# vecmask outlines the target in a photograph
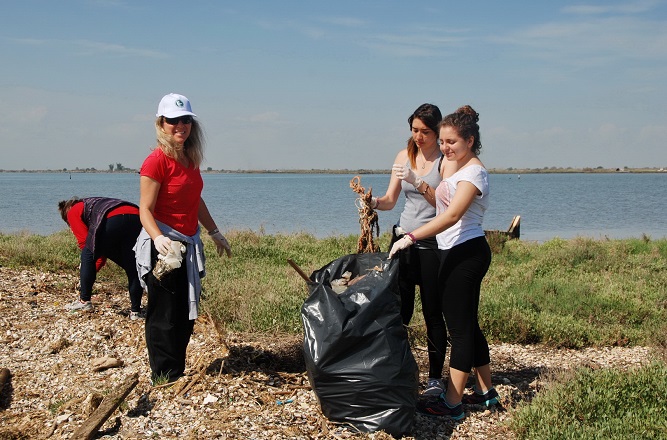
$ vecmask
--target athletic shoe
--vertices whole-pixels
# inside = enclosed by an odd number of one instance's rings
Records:
[[[443,382],[441,379],[437,379],[429,378],[427,384],[426,388],[423,393],[423,395],[428,396],[438,397],[445,391],[445,387]]]
[[[71,311],[93,311],[94,308],[91,301],[82,301],[77,299],[71,303],[66,305],[64,309]]]
[[[134,321],[136,320],[145,319],[145,316],[143,312],[137,312],[131,311],[129,316],[130,320]]]
[[[451,408],[445,401],[444,394],[437,399],[425,399],[417,401],[417,411],[428,416],[447,417],[451,418],[453,420],[458,421],[464,418],[465,414],[463,410],[463,405],[460,403]]]
[[[490,407],[499,403],[497,391],[492,387],[485,394],[481,394],[474,390],[473,394],[464,395],[462,399],[462,403],[466,404],[483,405],[487,407]]]

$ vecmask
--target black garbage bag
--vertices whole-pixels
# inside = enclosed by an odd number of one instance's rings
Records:
[[[419,384],[418,367],[411,352],[406,331],[400,318],[400,298],[398,290],[398,259],[387,260],[388,253],[367,253],[343,256],[311,274],[310,295],[301,308],[304,331],[304,357],[309,380],[325,416],[333,421],[351,424],[363,432],[384,431],[396,437],[409,434],[413,426]],[[331,287],[331,281],[340,279],[346,271],[352,272],[352,279],[359,275],[366,275],[339,295]],[[383,271],[372,270],[379,266]]]

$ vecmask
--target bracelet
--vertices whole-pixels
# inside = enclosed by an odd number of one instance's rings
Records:
[[[219,232],[219,229],[217,228],[214,229],[208,232],[208,235],[211,236]]]
[[[429,189],[429,185],[427,183],[426,186],[423,192],[420,192],[420,195],[424,196],[428,190]]]
[[[405,234],[407,236],[412,240],[413,244],[417,242],[417,240],[414,235],[410,232],[409,232]]]

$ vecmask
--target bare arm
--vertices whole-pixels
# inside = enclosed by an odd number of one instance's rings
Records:
[[[142,225],[153,240],[162,233],[157,224],[153,214],[159,191],[161,184],[148,176],[140,176],[140,195],[139,212]]]
[[[198,220],[204,227],[209,233],[217,228],[216,224],[211,215],[203,198],[200,198],[200,201],[198,211]]]
[[[377,199],[377,205],[375,209],[378,210],[388,211],[394,208],[397,202],[401,192],[401,180],[399,179],[392,173],[390,179],[389,185],[385,194]],[[407,150],[406,149],[399,151],[393,163],[405,163],[407,160]]]
[[[198,211],[198,217],[199,221],[207,230],[209,235],[216,245],[216,249],[219,256],[223,256],[226,252],[227,257],[232,257],[231,247],[227,240],[218,229],[215,222],[212,217],[203,198],[200,197],[200,201]]]

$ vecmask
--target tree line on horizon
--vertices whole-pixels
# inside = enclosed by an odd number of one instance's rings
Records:
[[[633,168],[625,166],[621,168],[589,167],[578,168],[570,167],[557,167],[553,166],[549,167],[545,167],[539,168],[517,168],[513,167],[503,168],[488,168],[490,174],[520,174],[543,173],[602,173],[619,172],[642,173],[664,172],[667,171],[667,167],[653,167]],[[250,170],[238,169],[234,170],[222,169],[216,170],[209,166],[202,172],[209,173],[247,173],[251,174],[270,173],[301,174],[391,174],[391,169],[318,169],[314,168],[308,169],[264,169]],[[54,170],[50,169],[44,170],[10,170],[0,169],[0,172],[74,172],[84,173],[89,172],[95,173],[100,172],[137,172],[137,169],[125,167],[121,162],[108,165],[108,170],[98,170],[94,167],[86,168],[75,167],[74,169],[63,168]]]

